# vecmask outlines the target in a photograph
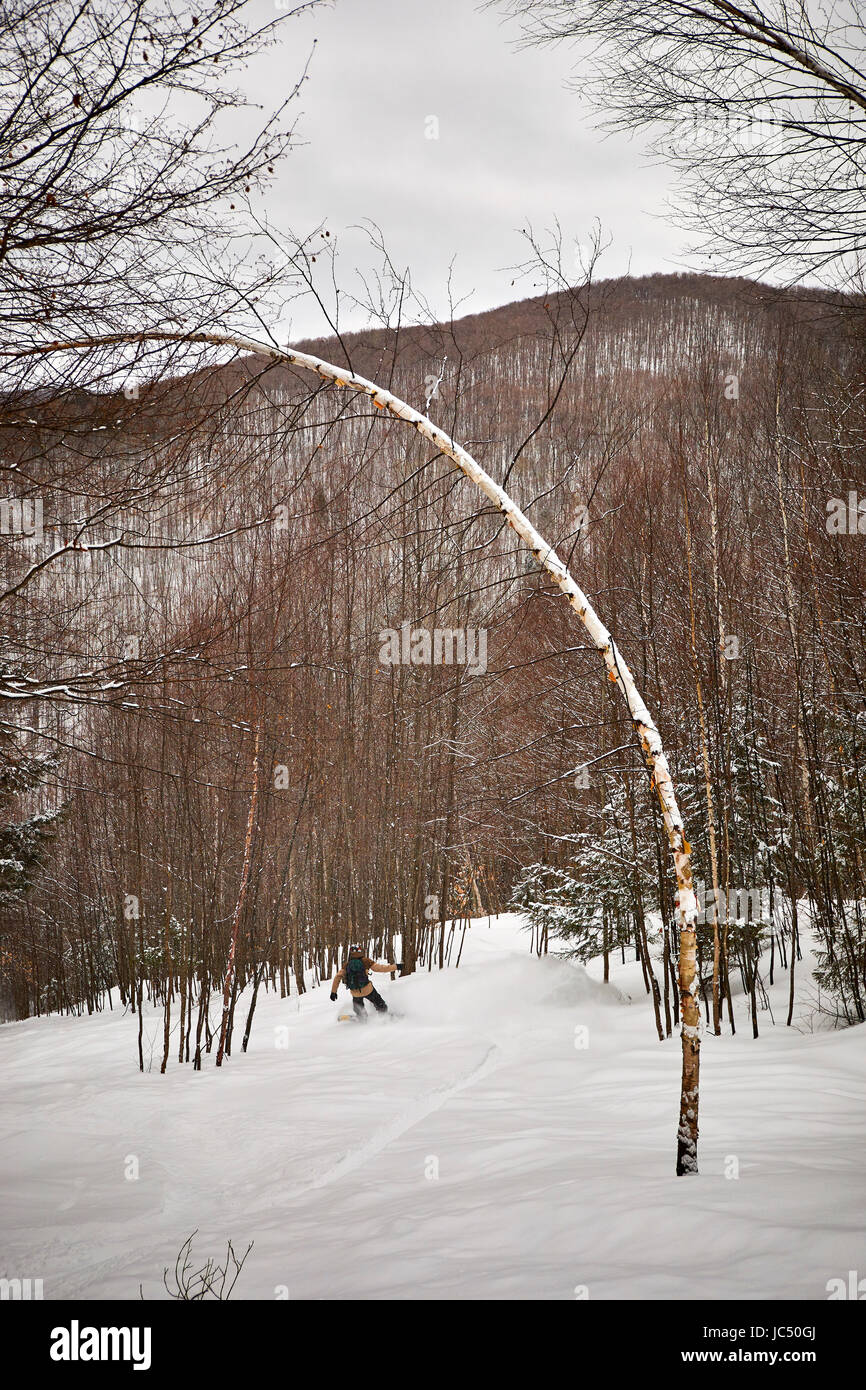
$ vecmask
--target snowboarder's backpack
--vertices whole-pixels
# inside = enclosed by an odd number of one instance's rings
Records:
[[[346,987],[350,990],[361,990],[369,983],[364,958],[360,956],[350,956],[345,967],[345,979]]]

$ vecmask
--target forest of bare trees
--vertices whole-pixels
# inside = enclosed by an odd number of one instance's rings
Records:
[[[233,925],[238,939],[231,1002],[251,983],[253,1004],[228,1028],[228,1051],[247,1041],[258,988],[298,992],[331,974],[349,938],[391,959],[399,935],[408,969],[454,963],[472,917],[535,900],[531,886],[565,873],[567,903],[588,882],[596,905],[590,953],[638,952],[660,1038],[677,1022],[673,893],[658,816],[623,711],[607,690],[555,591],[440,457],[369,404],[311,390],[297,374],[249,357],[140,390],[136,401],[90,395],[94,420],[117,412],[127,469],[178,466],[163,520],[151,507],[122,563],[104,544],[112,527],[133,533],[135,508],[123,493],[62,572],[37,574],[19,591],[20,539],[4,538],[5,584],[22,660],[8,684],[30,682],[27,716],[10,735],[20,756],[48,759],[30,810],[55,812],[34,885],[7,903],[2,934],[7,1012],[98,1010],[114,997],[139,1015],[139,1064],[144,1067],[140,1004],[156,1000],[166,1011],[158,1061],[198,1061],[213,1044]],[[433,394],[430,410],[509,486],[597,603],[659,720],[691,835],[696,878],[707,886],[698,942],[704,1007],[716,1030],[731,1018],[731,989],[747,991],[757,1034],[766,979],[798,967],[798,905],[806,900],[823,949],[818,1010],[848,1022],[863,1020],[866,964],[861,878],[864,848],[862,550],[863,357],[859,302],[838,295],[774,293],[751,283],[674,275],[561,290],[470,320],[311,345],[411,399]],[[38,480],[44,526],[65,535],[79,495],[104,484],[105,455],[51,448],[52,479]],[[665,923],[664,977],[650,956],[650,913]],[[207,398],[206,422],[175,430]],[[173,544],[152,545],[163,525]]]

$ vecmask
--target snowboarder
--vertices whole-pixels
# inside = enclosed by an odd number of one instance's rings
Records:
[[[403,968],[401,963],[383,964],[363,955],[362,948],[358,945],[351,945],[343,968],[337,972],[332,983],[331,1000],[336,1002],[338,985],[342,980],[352,994],[354,1011],[358,1019],[366,1019],[365,999],[370,999],[377,1012],[388,1012],[387,1005],[368,977],[368,971],[390,973]]]

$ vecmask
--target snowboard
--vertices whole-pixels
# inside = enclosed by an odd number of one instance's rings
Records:
[[[381,1014],[374,1010],[361,1015],[356,1014],[354,1010],[340,1012],[337,1017],[337,1022],[351,1021],[357,1023],[366,1023],[370,1018],[387,1019],[393,1019],[400,1018],[403,1016],[389,1007],[387,1013]]]

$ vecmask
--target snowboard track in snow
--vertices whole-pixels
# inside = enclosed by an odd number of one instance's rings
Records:
[[[325,1188],[363,1167],[368,1162],[422,1121],[442,1108],[451,1099],[498,1069],[504,1060],[501,1047],[493,1042],[488,1048],[482,1061],[459,1079],[441,1086],[411,1102],[362,1144],[348,1151],[339,1161],[312,1180],[286,1193],[283,1201],[290,1202],[307,1193]]]

